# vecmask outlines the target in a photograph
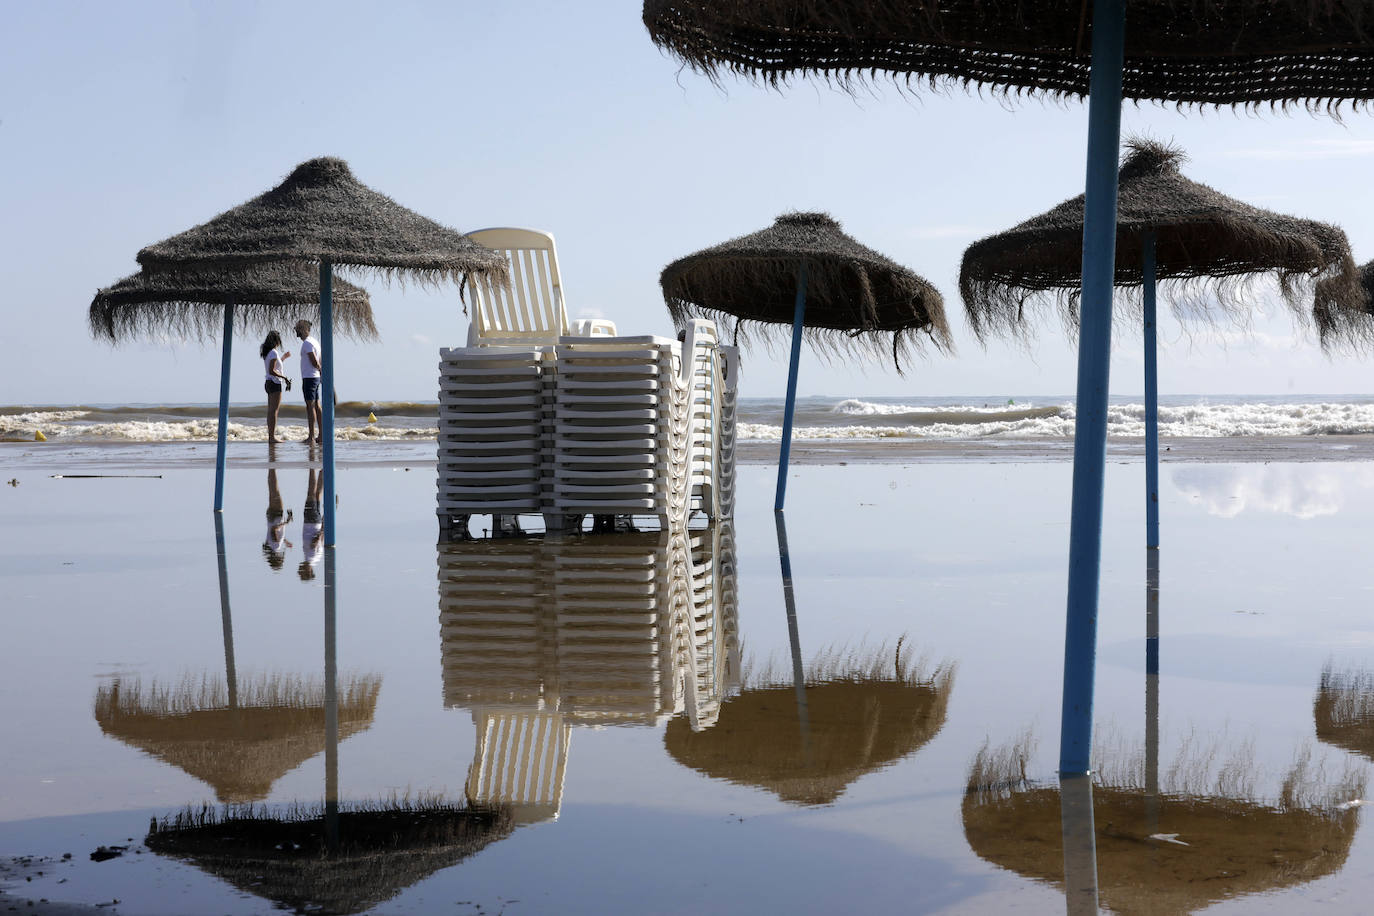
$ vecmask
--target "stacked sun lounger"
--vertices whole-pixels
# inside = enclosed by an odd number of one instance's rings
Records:
[[[547,448],[547,417],[552,379],[546,372],[548,349],[504,347],[441,349],[439,387],[437,509],[441,530],[466,533],[470,515],[489,514],[496,517],[541,511],[546,504],[550,454]]]
[[[472,514],[490,514],[494,531],[514,531],[513,516],[540,515],[548,531],[577,530],[588,519],[655,518],[662,530],[698,511],[715,520],[734,510],[734,408],[738,374],[738,352],[719,344],[711,321],[690,321],[682,340],[649,336],[619,337],[611,323],[600,319],[568,323],[551,235],[530,230],[493,229],[470,234],[476,241],[507,253],[512,279],[509,285],[475,284],[468,347],[440,350],[437,513],[442,531],[464,537]]]

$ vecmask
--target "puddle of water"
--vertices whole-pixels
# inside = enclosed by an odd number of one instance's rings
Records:
[[[1149,902],[1178,908],[1358,911],[1371,890],[1374,852],[1359,830],[1367,761],[1374,757],[1374,627],[1368,619],[1360,536],[1374,506],[1374,478],[1363,464],[1166,466],[1157,617],[1148,623],[1141,465],[1109,468],[1099,642],[1096,784],[1062,790],[1056,777],[1069,465],[946,464],[796,468],[786,526],[793,589],[783,591],[768,467],[740,467],[740,516],[694,532],[436,543],[432,474],[353,466],[340,471],[339,548],[319,548],[305,467],[230,473],[220,551],[209,509],[209,472],[174,468],[159,479],[61,480],[31,474],[6,492],[0,542],[7,610],[0,704],[11,738],[0,751],[0,856],[45,856],[49,865],[13,893],[95,905],[119,898],[119,913],[257,913],[270,903],[325,912],[741,912],[1074,910],[1092,899],[1121,911]],[[90,861],[98,846],[130,848],[108,861]],[[1154,637],[1158,674],[1147,673],[1147,637]]]

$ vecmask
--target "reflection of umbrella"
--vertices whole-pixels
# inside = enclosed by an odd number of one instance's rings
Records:
[[[814,343],[830,346],[866,346],[896,356],[926,333],[945,351],[952,347],[940,294],[924,279],[850,238],[829,215],[817,213],[790,213],[779,217],[771,227],[709,248],[675,261],[663,270],[660,283],[674,321],[680,326],[693,317],[706,317],[722,322],[725,332],[738,336],[742,329],[756,326],[765,331],[791,323],[793,338],[775,510],[783,507],[801,339],[804,333]]]
[[[340,704],[334,691],[312,679],[284,676],[262,677],[241,686],[235,659],[224,533],[221,514],[214,515],[219,590],[225,661],[225,678],[185,679],[174,687],[115,682],[97,689],[94,712],[103,731],[212,785],[220,802],[253,802],[267,797],[275,780],[329,746],[329,717],[342,718],[345,737],[371,726],[381,679],[374,675],[351,678]],[[327,665],[326,678],[335,677]]]
[[[749,686],[723,704],[715,726],[697,733],[680,717],[670,722],[664,735],[665,748],[676,761],[714,778],[765,788],[789,803],[809,805],[831,804],[850,784],[862,776],[912,754],[932,739],[942,728],[953,681],[953,669],[946,667],[922,677],[897,650],[895,670],[875,671],[888,656],[885,649],[858,667],[813,665],[805,690],[806,729],[792,683]]]
[[[1369,261],[1359,268],[1359,289],[1352,303],[1349,288],[1344,277],[1334,277],[1318,282],[1315,292],[1313,315],[1319,331],[1323,347],[1329,350],[1344,346],[1351,347],[1369,343],[1374,337],[1374,261]]]
[[[1105,907],[1119,913],[1190,913],[1223,899],[1293,887],[1337,872],[1345,862],[1359,823],[1354,809],[1282,801],[1270,806],[1246,799],[1195,793],[1167,794],[1159,803],[1157,823],[1149,823],[1147,796],[1137,787],[1096,785],[1092,789],[1098,892]],[[1060,788],[1026,782],[1016,773],[992,773],[982,768],[987,758],[979,754],[962,808],[965,837],[973,851],[982,859],[1030,878],[1062,886],[1066,868],[1062,839]]]
[[[843,85],[881,72],[941,84],[985,84],[1010,94],[1089,95],[1089,124],[1081,300],[1086,306],[1080,331],[1060,770],[1065,773],[1089,772],[1108,394],[1116,212],[1116,165],[1122,96],[1187,104],[1248,105],[1374,99],[1374,44],[1364,3],[1277,0],[1258,9],[1249,4],[1162,4],[1137,0],[1107,0],[1061,5],[979,0],[924,0],[903,4],[858,0],[801,4],[780,0],[716,3],[705,0],[645,0],[644,20],[653,40],[692,67],[710,74],[741,74],[777,84],[796,74],[816,73]],[[1125,26],[1127,6],[1133,10],[1129,35]]]
[[[505,258],[407,209],[356,181],[345,161],[320,157],[301,164],[277,187],[192,229],[141,250],[137,258],[144,267],[159,271],[209,267],[233,267],[273,261],[319,262],[321,339],[324,356],[322,376],[325,546],[335,543],[332,270],[334,263],[414,277],[423,281],[457,280],[468,275],[485,275],[501,281],[508,274]]]
[[[1299,294],[1305,280],[1327,275],[1327,294],[1346,302],[1360,295],[1345,234],[1336,227],[1252,207],[1183,177],[1178,168],[1185,158],[1180,151],[1155,142],[1135,140],[1127,144],[1130,151],[1119,172],[1116,232],[1115,283],[1120,286],[1143,286],[1146,373],[1145,382],[1147,547],[1158,547],[1158,453],[1155,318],[1155,278],[1190,292],[1198,281],[1212,279],[1224,306],[1228,304],[1227,282],[1243,276],[1274,273],[1289,305],[1302,317],[1307,303]],[[1082,281],[1083,198],[1082,194],[1016,226],[972,244],[964,253],[959,284],[970,321],[980,339],[996,333],[1027,334],[1026,306],[1057,298],[1071,324],[1077,322],[1078,295]]]
[[[1321,741],[1374,760],[1374,673],[1366,671],[1335,671],[1329,667],[1323,671],[1314,703],[1314,717],[1317,737]]]
[[[435,872],[454,865],[510,834],[510,818],[501,810],[456,807],[437,803],[390,804],[340,811],[338,846],[325,843],[324,815],[310,810],[278,819],[251,808],[221,816],[210,810],[190,810],[153,826],[145,841],[150,850],[186,861],[242,890],[304,913],[351,914],[374,907]]]
[[[131,337],[166,332],[182,337],[213,338],[218,318],[222,318],[222,365],[218,422],[214,508],[221,511],[223,499],[232,339],[234,330],[264,332],[295,317],[318,321],[318,280],[314,271],[302,264],[280,263],[243,266],[232,269],[201,268],[190,272],[160,273],[144,270],[96,293],[89,310],[89,326],[94,337],[116,344]],[[377,336],[367,292],[343,281],[335,299],[341,331],[364,339]]]
[[[218,800],[227,803],[255,802],[266,798],[276,780],[326,748],[324,686],[317,680],[295,677],[262,677],[236,685],[237,705],[231,704],[226,683],[218,678],[195,681],[189,679],[173,687],[120,683],[99,687],[95,700],[95,717],[103,732],[177,767],[214,788]],[[344,684],[340,700],[340,732],[344,738],[370,727],[381,682],[377,676],[359,676]]]

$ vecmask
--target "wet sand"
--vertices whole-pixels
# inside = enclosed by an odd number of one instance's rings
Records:
[[[953,671],[942,719],[893,753],[812,786],[762,772],[717,773],[667,742],[685,726],[668,679],[652,694],[667,712],[613,725],[594,690],[573,690],[574,667],[562,671],[559,689],[571,726],[559,816],[526,825],[462,862],[436,871],[365,911],[389,914],[476,910],[513,913],[716,912],[1064,912],[1064,894],[1050,881],[982,857],[966,834],[965,788],[980,748],[1003,749],[1030,737],[1026,774],[1052,783],[1057,752],[1070,463],[989,459],[797,465],[786,511],[802,657],[904,643],[919,659]],[[98,845],[141,843],[150,820],[242,791],[163,746],[140,743],[96,716],[100,689],[223,680],[231,652],[241,690],[269,675],[320,679],[326,666],[321,576],[301,577],[306,449],[267,475],[261,444],[235,454],[225,496],[225,613],[210,509],[212,472],[201,454],[95,450],[62,464],[48,451],[16,466],[0,451],[0,514],[0,570],[7,600],[7,664],[0,667],[0,712],[9,733],[0,770],[0,855],[75,859],[10,891],[4,905],[39,898],[124,914],[260,914],[271,904],[191,864],[146,852],[97,863],[87,857]],[[1322,672],[1374,670],[1374,636],[1363,547],[1374,508],[1374,464],[1307,459],[1283,461],[1165,461],[1158,701],[1161,771],[1187,781],[1193,794],[1221,798],[1241,773],[1247,797],[1276,804],[1296,759],[1311,755],[1314,790],[1342,792],[1347,771],[1366,772],[1369,757],[1313,717]],[[375,676],[381,685],[370,720],[340,741],[337,770],[341,797],[359,801],[429,793],[462,801],[490,707],[452,678],[499,653],[460,654],[470,638],[444,630],[456,604],[438,590],[473,580],[458,554],[437,551],[433,472],[412,453],[393,459],[348,448],[340,475],[336,661],[341,680]],[[1108,466],[1096,713],[1105,780],[1134,765],[1146,733],[1143,465],[1123,455]],[[771,508],[773,469],[752,463],[741,466],[735,554],[738,641],[747,670],[791,673],[790,639]],[[1324,873],[1215,904],[1217,912],[1360,912],[1374,888],[1374,839],[1355,829]],[[317,804],[328,776],[325,754],[312,743],[274,770],[261,805]],[[477,568],[520,582],[531,562],[557,571],[581,565],[517,540]],[[282,564],[263,549],[273,487],[294,516],[284,529]],[[588,654],[511,655],[531,670]],[[122,467],[135,477],[69,478],[60,474]],[[725,688],[718,723],[728,727],[739,685]],[[616,658],[658,658],[621,639]],[[554,624],[574,613],[575,604],[555,606]]]
[[[791,461],[794,465],[905,464],[963,462],[1006,463],[1071,462],[1072,440],[995,438],[972,440],[892,438],[876,440],[797,440],[792,446]],[[0,469],[28,470],[60,466],[70,473],[155,468],[176,469],[214,467],[214,443],[24,443],[0,442]],[[1374,461],[1374,435],[1340,436],[1188,438],[1164,438],[1160,444],[1161,462],[1210,462],[1214,463]],[[436,461],[433,439],[340,442],[335,454],[338,466],[434,468]],[[320,453],[300,443],[283,443],[270,453],[264,442],[229,443],[228,464],[237,468],[303,467],[320,462]],[[769,440],[743,440],[737,446],[737,459],[740,465],[777,464],[778,442]],[[1115,438],[1107,440],[1108,459],[1119,462],[1143,461],[1144,441],[1138,438]]]

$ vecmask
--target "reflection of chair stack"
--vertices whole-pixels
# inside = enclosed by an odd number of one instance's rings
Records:
[[[721,633],[734,633],[734,622],[722,620],[723,569],[733,570],[733,557],[723,562],[716,554],[721,541],[734,542],[713,527],[689,534],[676,525],[671,532],[450,542],[439,544],[440,614],[445,705],[470,708],[479,739],[467,783],[470,802],[512,804],[517,821],[528,822],[555,816],[560,805],[572,725],[651,724],[684,709],[698,728],[698,716],[712,717],[736,669],[725,662],[734,652],[716,646]]]
[[[466,531],[468,515],[487,513],[494,515],[541,512],[544,505],[544,479],[548,470],[545,437],[546,378],[541,348],[441,349],[439,402],[438,511],[441,529]]]

